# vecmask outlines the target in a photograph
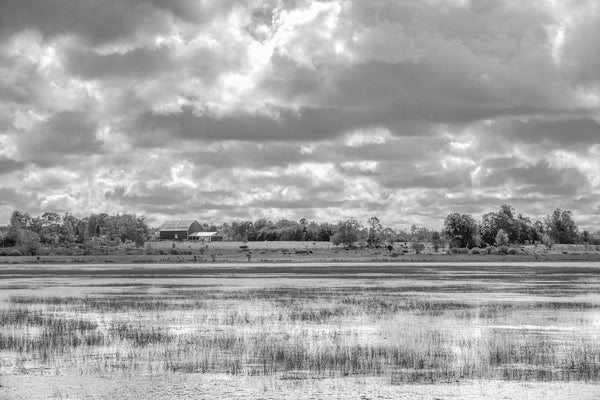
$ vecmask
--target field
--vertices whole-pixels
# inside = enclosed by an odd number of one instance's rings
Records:
[[[0,266],[0,399],[95,398],[367,398],[474,399],[485,398],[596,399],[600,397],[600,266],[595,263],[310,263],[128,264],[20,264]]]
[[[429,243],[421,254],[416,254],[410,243],[395,243],[391,251],[384,247],[374,248],[347,248],[334,246],[331,242],[282,241],[270,242],[220,242],[206,243],[186,241],[158,241],[145,243],[145,247],[138,248],[133,245],[107,246],[98,246],[89,254],[79,246],[68,248],[48,247],[39,256],[0,256],[0,264],[32,264],[128,263],[137,264],[209,263],[213,264],[248,263],[315,263],[338,262],[348,263],[363,262],[390,262],[394,263],[407,262],[440,262],[449,263],[476,262],[480,263],[495,262],[512,262],[531,261],[536,262],[577,261],[600,262],[600,252],[596,246],[572,245],[555,245],[550,251],[543,246],[528,245],[515,247],[516,254],[488,254],[484,252],[477,254],[448,254],[448,248],[440,249],[436,252]]]

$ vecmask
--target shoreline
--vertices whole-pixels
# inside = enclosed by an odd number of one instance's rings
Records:
[[[339,264],[343,263],[352,264],[371,263],[394,264],[408,264],[445,263],[449,264],[462,263],[537,263],[560,262],[600,262],[600,252],[584,254],[547,254],[489,255],[441,254],[419,254],[403,255],[394,257],[383,254],[374,254],[366,252],[355,254],[333,254],[329,255],[317,254],[300,255],[262,254],[254,254],[248,262],[246,254],[237,252],[219,255],[214,262],[210,256],[202,255],[70,255],[36,256],[8,256],[0,257],[0,266],[25,264],[32,265],[81,264],[164,264],[221,265],[292,264]]]

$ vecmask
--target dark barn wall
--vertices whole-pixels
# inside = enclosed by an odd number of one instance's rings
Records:
[[[186,235],[188,235],[187,231],[183,230],[184,231],[161,231],[160,234],[160,239],[167,239],[174,240],[176,233],[178,236],[178,240],[187,240],[188,236]]]

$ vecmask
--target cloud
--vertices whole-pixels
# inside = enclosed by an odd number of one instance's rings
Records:
[[[295,141],[318,140],[337,136],[352,126],[353,118],[349,115],[344,116],[339,110],[331,109],[302,108],[296,111],[288,108],[274,108],[270,110],[273,115],[256,114],[245,112],[237,112],[230,115],[218,116],[209,112],[195,111],[189,107],[184,107],[180,112],[166,113],[147,112],[137,117],[133,122],[130,128],[137,136],[138,143],[154,146],[163,141],[167,135],[180,139],[218,141],[222,140],[261,141]]]
[[[15,141],[19,157],[22,159],[42,163],[42,164],[60,162],[61,157],[73,155],[78,156],[93,154],[101,152],[101,143],[96,136],[97,124],[93,122],[85,112],[63,111],[54,115],[33,130],[18,133]]]
[[[157,223],[166,217],[193,217],[220,222],[238,218],[277,217],[335,220],[352,216],[365,219],[375,213],[389,226],[417,223],[439,226],[448,212],[485,213],[506,202],[538,219],[555,207],[571,207],[582,224],[598,220],[594,199],[600,195],[600,146],[597,44],[600,10],[593,1],[550,2],[410,0],[354,1],[189,1],[11,0],[4,2],[0,20],[0,223],[7,220],[13,208],[27,207],[26,211],[71,211],[83,215],[92,212],[137,212]]]
[[[573,146],[581,146],[585,147],[597,143],[600,136],[600,125],[595,119],[589,118],[567,118],[554,120],[535,118],[535,117],[524,121],[512,119],[500,122],[491,128],[495,134],[521,142],[546,144],[553,147],[560,146],[572,147]]]
[[[28,163],[18,161],[4,157],[0,156],[0,175],[9,173],[20,169],[24,167]]]
[[[161,10],[151,3],[142,1],[121,2],[117,1],[88,0],[84,1],[70,0],[50,0],[42,2],[27,0],[7,0],[3,5],[3,12],[0,18],[0,32],[6,36],[25,30],[36,30],[49,38],[66,34],[73,34],[93,44],[105,43],[121,39],[132,39],[138,34],[166,31],[169,26],[169,18],[162,15]],[[178,16],[182,14],[182,6],[175,6],[162,11],[169,11]],[[177,5],[183,2],[172,2]]]
[[[556,195],[575,196],[589,188],[590,184],[586,176],[581,172],[575,168],[567,168],[563,169],[550,166],[548,162],[544,160],[534,165],[529,165],[522,167],[515,167],[496,170],[489,176],[487,181],[488,185],[493,186],[500,184],[505,184],[513,186],[515,190],[514,193],[523,195],[537,193],[544,195]]]

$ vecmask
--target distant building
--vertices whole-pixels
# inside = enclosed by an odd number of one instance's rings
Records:
[[[159,229],[159,239],[181,240],[185,240],[189,239],[190,235],[194,233],[202,231],[201,225],[197,221],[193,220],[172,220],[170,221],[165,221]]]
[[[223,240],[223,236],[219,234],[216,232],[195,232],[189,235],[189,240],[196,240],[206,242],[224,241]]]

